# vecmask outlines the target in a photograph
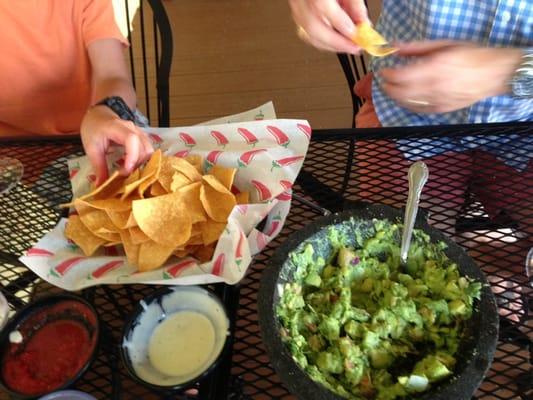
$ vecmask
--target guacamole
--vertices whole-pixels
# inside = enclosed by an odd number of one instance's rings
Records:
[[[400,241],[402,226],[385,220],[374,220],[362,231],[351,231],[349,238],[347,232],[334,227],[329,228],[327,240],[332,249],[329,260],[318,256],[320,244],[313,242],[305,243],[292,253],[288,262],[292,263],[295,270],[291,282],[284,285],[277,310],[281,326],[281,335],[296,362],[312,378],[340,396],[352,399],[366,398],[384,400],[408,397],[426,390],[434,383],[452,375],[456,360],[455,356],[463,333],[463,322],[471,317],[474,299],[480,299],[481,283],[459,275],[457,265],[444,255],[445,242],[431,243],[428,235],[420,230],[414,230],[407,265],[402,265],[400,259]]]

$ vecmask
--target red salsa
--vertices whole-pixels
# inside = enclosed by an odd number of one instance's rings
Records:
[[[18,329],[23,338],[22,343],[9,343],[3,358],[1,374],[4,382],[11,390],[24,394],[33,395],[43,394],[57,389],[73,378],[84,366],[93,352],[96,342],[96,320],[90,309],[83,304],[75,301],[64,301],[36,312],[24,321]]]

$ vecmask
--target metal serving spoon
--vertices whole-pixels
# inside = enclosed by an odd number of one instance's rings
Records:
[[[405,210],[404,221],[404,226],[402,235],[401,250],[400,254],[403,265],[407,262],[408,252],[411,240],[414,225],[418,209],[419,202],[422,189],[427,181],[429,174],[428,168],[425,163],[421,161],[417,161],[411,165],[408,172],[409,190],[407,202]]]

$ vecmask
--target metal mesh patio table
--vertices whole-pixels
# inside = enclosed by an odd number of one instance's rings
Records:
[[[520,159],[525,154],[533,155],[533,125],[525,123],[507,124],[402,128],[327,130],[315,131],[303,169],[295,185],[291,212],[281,233],[254,261],[244,279],[236,286],[210,285],[224,301],[232,322],[231,337],[232,343],[221,364],[197,386],[198,395],[155,392],[132,381],[123,366],[118,353],[123,323],[140,299],[158,288],[146,285],[114,285],[89,288],[78,293],[95,305],[103,326],[101,343],[98,358],[76,386],[100,399],[168,399],[173,398],[230,399],[293,399],[271,366],[261,341],[256,304],[261,274],[276,247],[291,234],[322,215],[324,210],[339,211],[366,199],[362,194],[364,189],[373,201],[401,207],[406,200],[407,182],[402,186],[397,183],[408,171],[397,167],[396,139],[401,138],[425,139],[440,154],[441,138],[466,139],[470,137],[483,138],[486,146],[496,143],[503,137],[522,137],[530,146],[508,146],[505,159]],[[527,252],[533,247],[531,208],[509,215],[504,207],[514,201],[512,196],[503,200],[502,211],[490,219],[476,195],[482,181],[470,179],[465,187],[465,201],[460,203],[449,202],[445,191],[422,195],[422,208],[432,223],[466,249],[489,278],[499,306],[500,328],[498,345],[492,366],[474,398],[479,399],[532,399],[532,381],[531,347],[533,336],[533,312],[532,287],[525,266]],[[71,194],[66,159],[84,154],[77,138],[51,139],[44,138],[33,140],[1,140],[0,156],[15,157],[23,163],[25,171],[22,182],[8,193],[0,196],[0,289],[9,301],[12,313],[37,297],[62,291],[41,280],[18,261],[18,257],[56,224],[62,213],[56,206],[70,200]],[[476,166],[474,162],[469,171],[461,171],[451,162],[442,166],[452,177],[462,173],[471,175]],[[514,182],[516,191],[525,193],[532,190],[533,181]],[[495,164],[502,187],[507,183]],[[491,174],[490,167],[484,166],[484,174]],[[8,397],[0,393],[0,399]]]

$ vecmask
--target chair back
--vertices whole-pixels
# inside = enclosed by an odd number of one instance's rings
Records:
[[[355,83],[363,77],[367,72],[367,60],[363,51],[360,55],[356,56],[349,54],[337,54],[340,63],[346,79],[351,97],[353,106],[352,127],[353,129],[355,126],[355,117],[363,103],[363,100],[355,94],[354,89]],[[367,0],[365,0],[365,4],[369,10],[369,15],[375,6],[369,9]]]
[[[366,61],[364,55],[355,56],[350,54],[339,54],[337,55],[346,79],[351,96],[353,108],[352,125],[353,129],[355,126],[355,117],[363,103],[363,100],[355,94],[354,89],[356,82],[362,78],[367,72]]]
[[[115,2],[115,11],[118,16],[123,16],[125,28],[121,27],[130,44],[129,51],[129,63],[133,84],[137,92],[138,108],[149,120],[151,126],[169,127],[170,123],[169,102],[169,80],[173,54],[173,37],[170,22],[162,0],[119,0]]]

